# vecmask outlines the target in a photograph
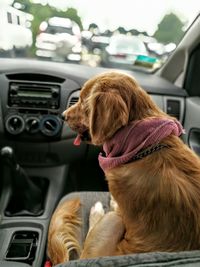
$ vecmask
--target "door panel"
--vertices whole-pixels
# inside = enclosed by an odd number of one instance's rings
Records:
[[[183,137],[184,140],[189,146],[191,148],[199,155],[200,155],[200,97],[190,97],[186,99],[186,103],[185,116],[184,127],[186,131],[186,133]]]

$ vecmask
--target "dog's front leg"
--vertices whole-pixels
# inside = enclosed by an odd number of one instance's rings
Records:
[[[85,241],[84,247],[82,253],[80,257],[81,259],[86,258],[90,258],[102,256],[111,256],[116,254],[117,246],[119,242],[123,237],[125,229],[121,217],[115,212],[107,212],[103,217],[91,230],[88,235]]]

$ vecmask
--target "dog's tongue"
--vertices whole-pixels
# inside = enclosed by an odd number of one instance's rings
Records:
[[[74,141],[74,145],[79,146],[81,143],[81,136],[82,135],[78,134]]]

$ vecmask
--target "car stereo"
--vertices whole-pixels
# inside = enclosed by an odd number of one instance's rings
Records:
[[[5,117],[5,128],[8,133],[12,135],[16,135],[23,134],[23,136],[29,136],[31,137],[34,133],[38,136],[53,137],[58,137],[62,128],[62,122],[59,116],[60,100],[61,89],[60,85],[51,83],[52,84],[37,82],[38,83],[16,82],[10,82],[9,86],[8,97],[8,111]]]
[[[13,107],[41,108],[52,109],[57,109],[59,108],[60,96],[60,87],[61,86],[52,84],[28,83],[19,83],[13,82],[9,84],[8,106]]]

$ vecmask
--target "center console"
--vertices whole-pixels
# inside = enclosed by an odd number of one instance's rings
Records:
[[[26,72],[24,69],[23,72],[13,72],[5,74],[0,74],[1,87],[0,94],[0,149],[7,146],[13,150],[15,157],[5,157],[0,159],[0,242],[0,267],[22,266],[42,267],[46,258],[46,249],[48,228],[52,213],[60,199],[67,190],[66,186],[70,162],[75,161],[85,156],[86,146],[82,145],[78,150],[74,149],[73,142],[74,134],[63,122],[61,116],[67,105],[67,101],[72,93],[80,89],[80,85],[72,79],[38,73]]]
[[[68,170],[67,166],[58,166],[60,167],[44,168],[27,168],[26,170],[28,177],[35,177],[36,183],[42,178],[46,176],[46,178],[49,182],[48,190],[46,190],[46,194],[44,201],[44,209],[36,215],[28,214],[27,210],[23,210],[17,214],[13,214],[11,217],[7,212],[12,193],[12,189],[6,180],[5,183],[3,192],[2,192],[0,209],[1,213],[0,234],[0,242],[1,246],[0,251],[0,267],[6,267],[8,262],[15,264],[10,266],[22,267],[24,263],[29,266],[38,267],[42,267],[46,258],[46,249],[48,229],[49,222],[54,208],[58,202],[61,196],[61,188],[64,188],[65,184],[65,180]],[[4,261],[5,265],[2,265]]]
[[[0,196],[0,267],[9,266],[28,266],[39,267],[44,265],[46,250],[48,227],[52,212],[63,192],[68,169],[68,165],[64,164],[53,164],[54,158],[54,154],[49,152],[49,142],[59,142],[61,138],[63,123],[61,117],[61,88],[64,80],[47,77],[38,74],[36,78],[32,75],[10,74],[5,81],[7,85],[7,95],[5,91],[2,92],[5,101],[2,107],[5,142],[9,147],[1,149],[0,162],[1,179],[0,180],[2,190]]]

